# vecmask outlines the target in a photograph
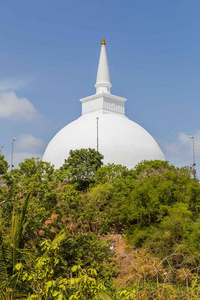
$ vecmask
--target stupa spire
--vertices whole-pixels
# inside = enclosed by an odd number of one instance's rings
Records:
[[[106,49],[106,45],[105,40],[103,37],[101,44],[101,50],[100,55],[98,69],[97,74],[96,85],[95,83],[96,92],[97,94],[102,93],[110,93],[110,89],[112,86],[110,80],[110,76],[107,58]]]

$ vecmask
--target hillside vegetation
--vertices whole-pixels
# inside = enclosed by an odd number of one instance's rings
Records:
[[[102,165],[103,156],[92,148],[73,151],[60,169],[56,170],[48,163],[32,158],[20,163],[19,168],[8,171],[8,165],[3,156],[0,156],[0,299],[46,299],[50,300],[79,299],[83,300],[108,299],[118,300],[125,299],[148,300],[152,299],[159,300],[189,300],[200,299],[200,183],[189,168],[177,168],[165,161],[144,161],[131,170],[119,165]]]

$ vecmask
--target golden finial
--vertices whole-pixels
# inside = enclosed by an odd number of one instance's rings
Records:
[[[102,45],[106,45],[105,39],[103,37],[101,44]]]

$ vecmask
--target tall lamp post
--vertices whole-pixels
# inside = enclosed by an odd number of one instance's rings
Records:
[[[0,155],[2,155],[2,151],[3,147],[2,145],[0,148]]]
[[[192,163],[193,175],[195,179],[196,174],[195,165],[196,167],[195,158],[195,152],[194,137],[192,136],[189,137],[192,139],[193,145],[193,165]]]
[[[16,139],[17,138],[13,138],[12,142],[12,146],[11,157],[11,171],[14,166],[13,163],[13,155],[14,143]]]
[[[99,124],[98,123],[99,119],[97,116],[96,120],[97,124],[97,151],[99,151]]]

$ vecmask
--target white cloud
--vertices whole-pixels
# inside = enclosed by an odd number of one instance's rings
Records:
[[[184,133],[179,133],[177,140],[171,143],[166,142],[162,142],[161,145],[164,151],[163,151],[167,160],[176,166],[191,166],[193,162],[193,141],[190,136]],[[198,173],[199,176],[200,174],[200,161],[199,163],[200,157],[200,130],[197,130],[195,134],[193,134],[194,140],[195,159],[196,165],[196,169]]]
[[[20,119],[31,120],[36,117],[37,114],[36,110],[29,100],[25,98],[19,98],[14,92],[10,91],[11,92],[6,92],[0,93],[0,118],[5,118],[12,119],[10,118]]]
[[[24,159],[31,158],[33,157],[38,158],[39,156],[40,160],[42,158],[42,154],[40,153],[23,152],[22,152],[14,152],[13,157],[13,164],[15,168],[18,168],[19,163],[24,161]],[[11,158],[10,155],[5,155],[5,159],[7,160],[9,164],[11,164],[10,161]]]
[[[30,150],[34,151],[34,150],[42,148],[44,145],[45,144],[43,140],[39,138],[37,138],[30,134],[21,134],[19,138],[16,141],[16,146],[19,150],[20,149],[27,151],[25,150]]]
[[[19,89],[23,87],[28,85],[31,81],[31,79],[30,78],[26,79],[28,78],[17,78],[19,79],[13,78],[3,78],[5,79],[0,79],[0,92],[2,92],[14,90]]]
[[[163,147],[165,151],[169,154],[175,155],[186,156],[191,156],[193,149],[193,142],[190,136],[184,133],[179,133],[178,137],[176,141],[172,143],[163,142]],[[199,130],[193,135],[194,139],[195,155],[198,156],[200,156],[200,130]]]

